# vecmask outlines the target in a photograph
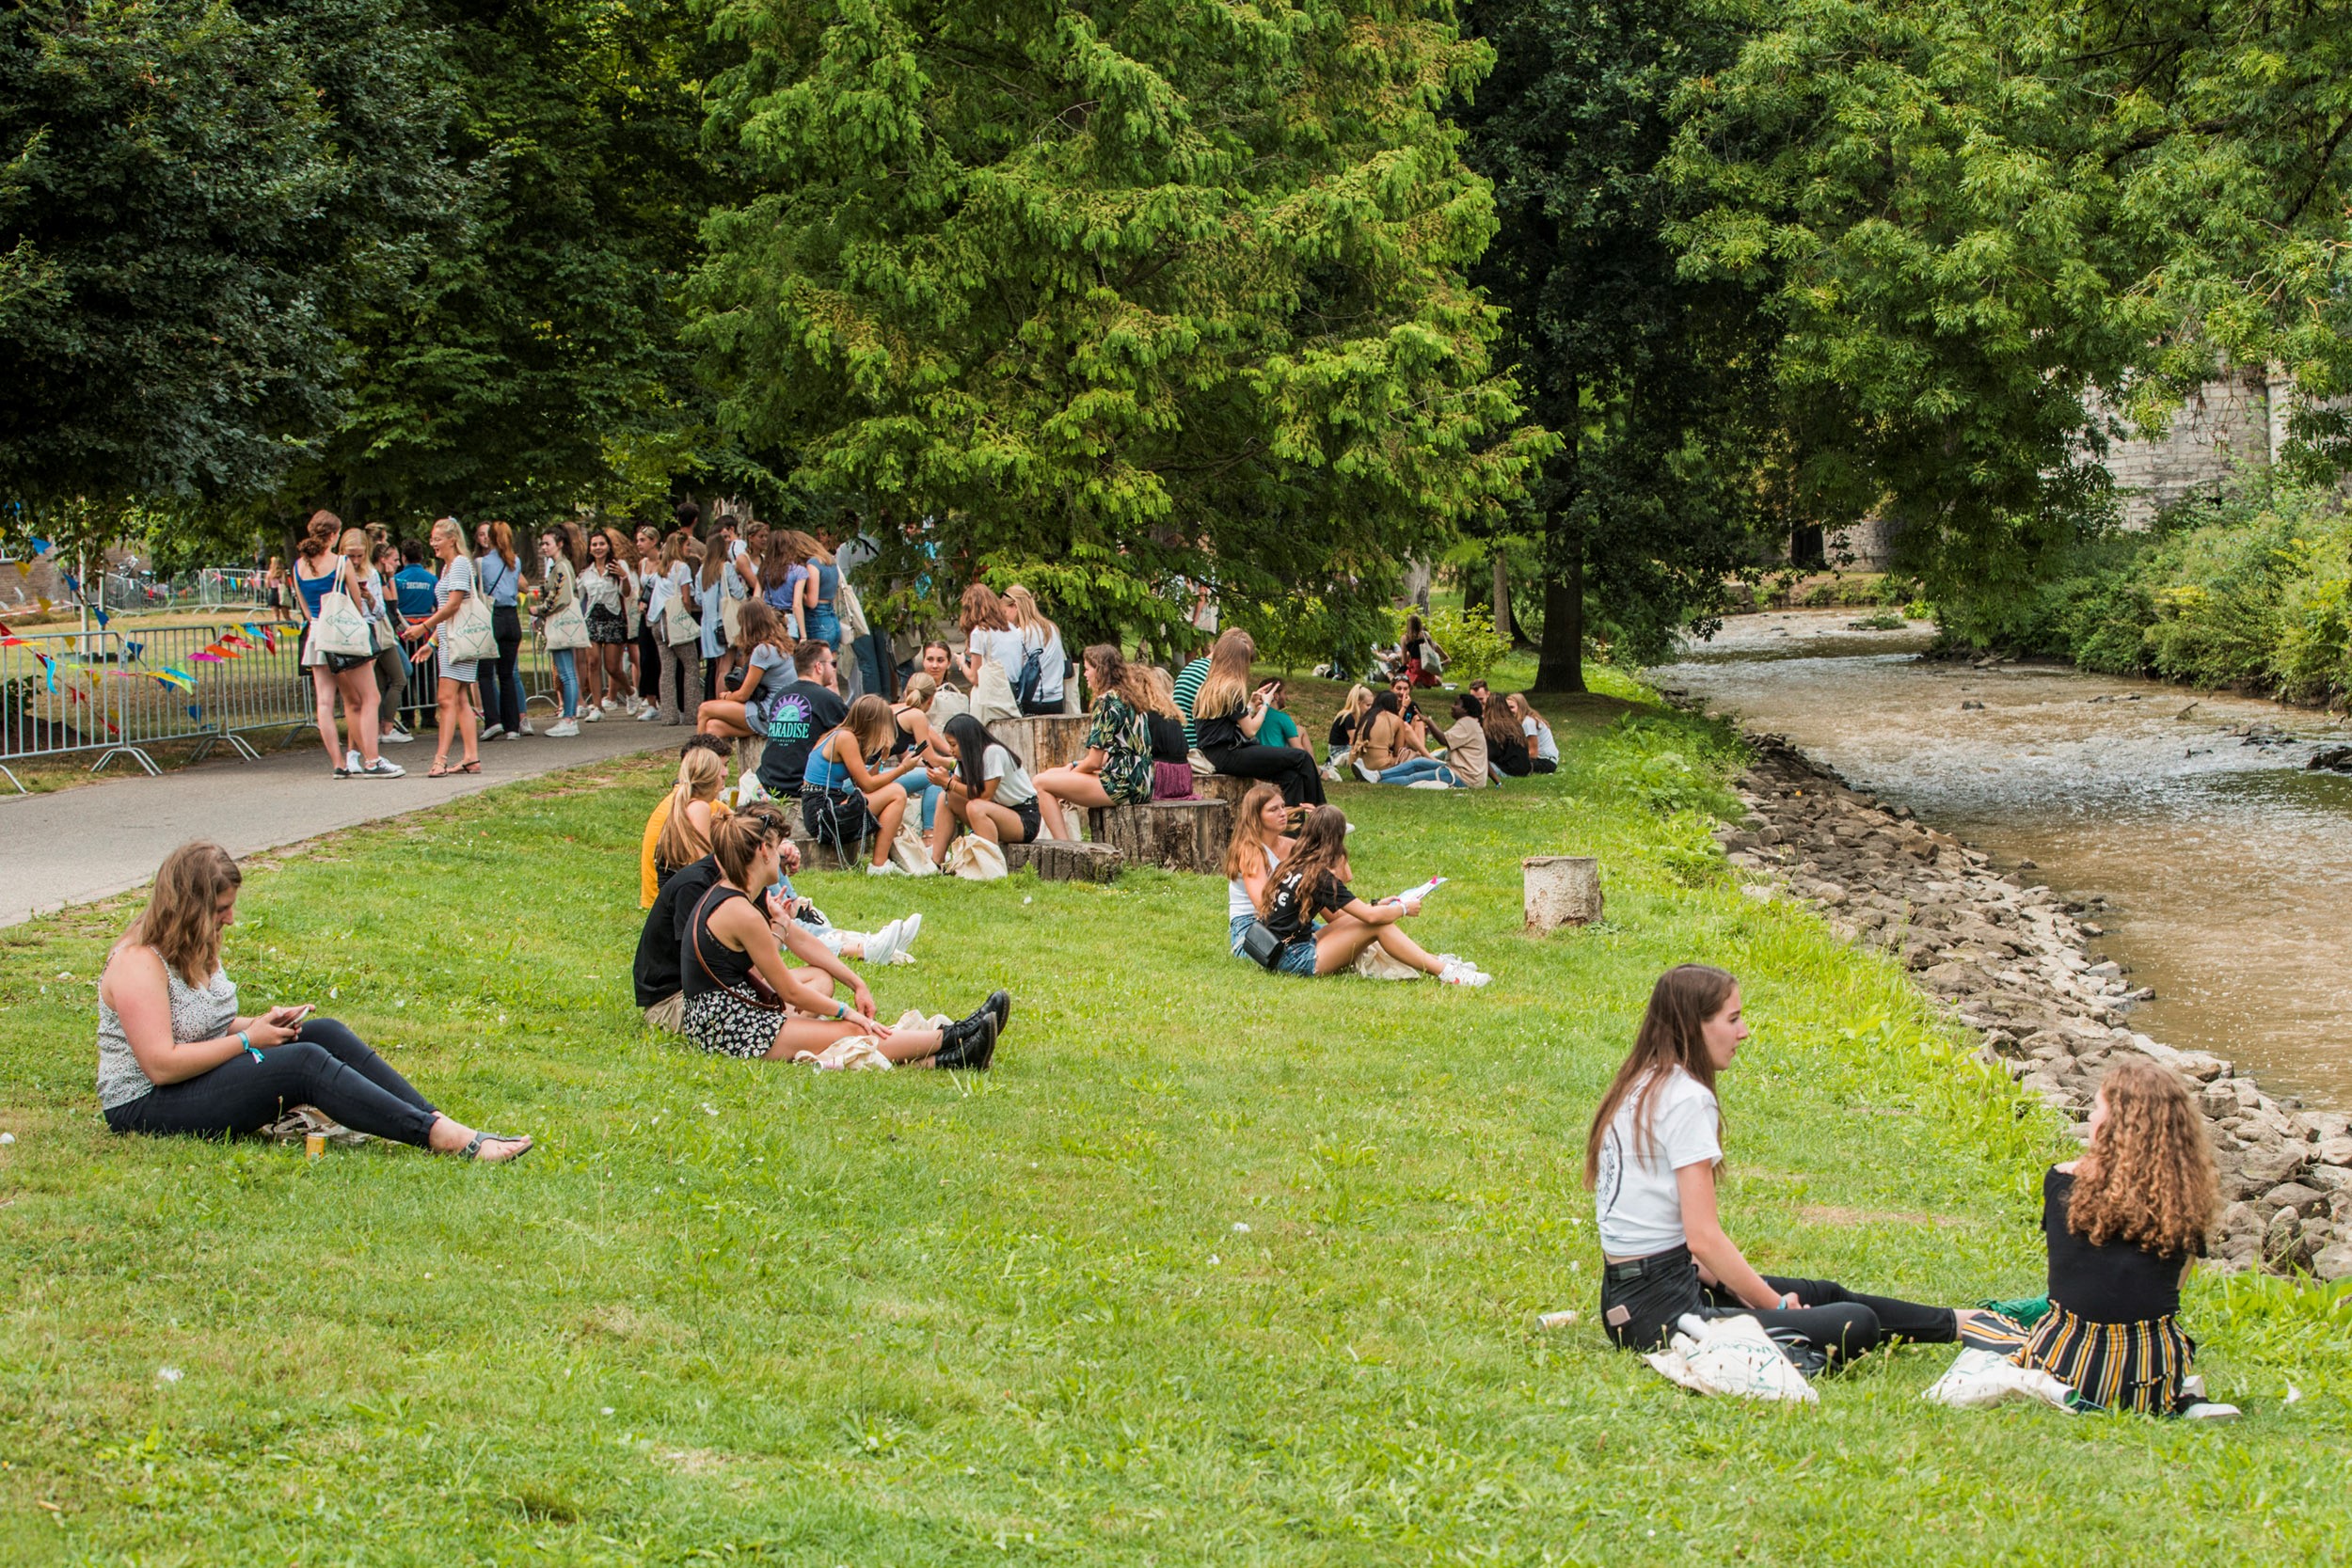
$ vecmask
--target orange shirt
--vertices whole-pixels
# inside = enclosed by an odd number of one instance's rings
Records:
[[[671,797],[666,793],[657,802],[646,823],[641,844],[641,908],[651,909],[659,889],[656,866],[656,856],[658,841],[669,816]],[[711,802],[713,822],[730,814],[724,801],[715,800]]]

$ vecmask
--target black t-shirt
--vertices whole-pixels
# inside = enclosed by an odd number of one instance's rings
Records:
[[[1195,710],[1194,724],[1199,746],[1204,752],[1235,750],[1256,744],[1241,726],[1248,710],[1246,705],[1220,715],[1206,715]]]
[[[1531,763],[1524,740],[1516,736],[1499,737],[1492,732],[1487,732],[1486,738],[1489,765],[1505,775],[1525,776],[1531,772]]]
[[[633,979],[638,1006],[649,1007],[682,990],[682,942],[686,927],[703,895],[721,879],[716,860],[708,855],[675,871],[662,884],[645,918],[633,966]]]
[[[1189,753],[1182,720],[1154,713],[1145,713],[1145,718],[1151,734],[1152,761],[1184,765],[1188,759]]]
[[[766,748],[756,775],[770,796],[797,797],[801,790],[808,756],[816,741],[841,724],[847,716],[848,705],[834,691],[805,680],[793,682],[767,704]]]
[[[2135,1323],[2177,1313],[2185,1255],[2159,1255],[2120,1239],[2097,1246],[2067,1227],[2067,1210],[2075,1179],[2072,1174],[2053,1168],[2045,1173],[2043,1226],[2048,1252],[2047,1294],[2052,1302],[2081,1318],[2095,1323]]]
[[[1313,914],[1320,911],[1337,911],[1356,898],[1351,889],[1328,870],[1318,874],[1311,893],[1303,890],[1298,873],[1284,875],[1279,881],[1263,921],[1278,939],[1288,942],[1309,933]]]
[[[1328,744],[1333,747],[1345,747],[1351,745],[1355,731],[1355,718],[1351,711],[1343,709],[1333,722],[1328,735]]]

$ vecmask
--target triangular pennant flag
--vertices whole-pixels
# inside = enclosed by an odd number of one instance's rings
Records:
[[[37,536],[33,536],[29,541],[37,556],[48,554],[53,546],[52,541]]]
[[[92,606],[92,611],[103,630],[109,623],[110,617],[102,606]]]
[[[123,656],[128,661],[138,662],[144,650],[144,641],[126,641],[123,645]]]

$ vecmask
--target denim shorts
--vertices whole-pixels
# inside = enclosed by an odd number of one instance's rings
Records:
[[[1294,939],[1284,946],[1268,972],[1301,976],[1312,976],[1316,972],[1317,950],[1311,935]],[[1255,916],[1232,916],[1229,922],[1229,949],[1234,957],[1249,961],[1240,946],[1243,935],[1257,921]]]

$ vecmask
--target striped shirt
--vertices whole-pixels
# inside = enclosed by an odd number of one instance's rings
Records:
[[[1183,718],[1187,749],[1195,747],[1198,743],[1192,718],[1195,698],[1208,673],[1210,660],[1204,656],[1186,663],[1174,681],[1174,699]]]

